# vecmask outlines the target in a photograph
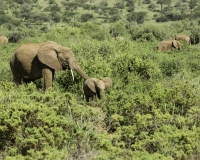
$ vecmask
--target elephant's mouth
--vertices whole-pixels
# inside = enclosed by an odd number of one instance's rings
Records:
[[[63,70],[66,70],[68,68],[65,66],[63,66]]]
[[[70,66],[68,65],[64,65],[63,68],[63,70],[71,70]]]
[[[73,70],[75,68],[71,67],[67,62],[67,64],[63,66],[63,70],[66,70],[67,69],[71,71],[72,78],[74,81],[74,77]]]

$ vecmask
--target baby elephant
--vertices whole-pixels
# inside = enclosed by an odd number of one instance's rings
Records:
[[[92,100],[96,100],[96,94],[98,98],[101,99],[101,92],[104,92],[105,89],[111,87],[112,85],[112,80],[110,78],[106,77],[103,77],[105,78],[101,78],[103,79],[101,80],[94,78],[90,78],[85,81],[84,84],[83,88],[85,97],[87,102],[89,102],[89,99],[91,96]]]

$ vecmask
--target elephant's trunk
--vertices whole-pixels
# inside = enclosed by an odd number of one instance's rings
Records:
[[[73,68],[81,77],[85,79],[85,80],[89,78],[88,75],[87,76],[77,64],[76,67]]]
[[[84,73],[81,69],[80,67],[78,68],[75,69],[75,70],[79,75],[85,79],[85,80],[89,78],[89,76]]]

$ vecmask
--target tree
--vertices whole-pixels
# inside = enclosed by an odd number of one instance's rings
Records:
[[[86,22],[89,21],[89,20],[94,18],[93,14],[85,13],[86,14],[82,14],[80,18],[82,22]]]
[[[147,12],[134,12],[127,15],[127,20],[130,21],[135,21],[139,24],[142,24],[144,21],[145,17],[147,14]]]
[[[50,10],[52,11],[59,12],[61,9],[56,2],[54,5],[50,6]]]
[[[126,7],[128,7],[127,11],[129,12],[133,12],[135,9],[135,4],[133,0],[127,0],[126,5]]]
[[[124,2],[117,2],[113,5],[117,8],[120,9],[124,9],[125,5],[124,6]]]
[[[142,24],[144,21],[145,17],[147,14],[147,12],[138,12],[137,15],[136,20],[138,24]]]
[[[171,4],[171,0],[158,0],[157,3],[158,4],[162,5],[161,6],[161,12],[163,8],[163,5],[167,5],[170,6]]]
[[[190,0],[189,5],[190,10],[191,8],[191,12],[192,14],[192,10],[196,7],[194,6],[198,6],[197,5],[198,0]]]
[[[150,4],[151,2],[151,0],[143,0],[143,2],[141,3],[146,4]]]
[[[64,7],[65,5],[65,8],[67,11],[74,12],[78,7],[79,6],[78,3],[74,2],[63,2],[64,3],[62,3]]]

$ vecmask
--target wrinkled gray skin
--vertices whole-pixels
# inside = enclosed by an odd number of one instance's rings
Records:
[[[85,80],[89,78],[81,69],[77,63],[73,53],[70,48],[65,47],[58,44],[52,41],[47,41],[49,42],[45,42],[36,44],[35,43],[25,44],[21,45],[15,52],[10,59],[10,65],[15,83],[20,84],[24,81],[26,83],[30,82],[43,77],[44,79],[44,86],[45,90],[52,86],[52,82],[54,78],[55,70],[63,70],[67,69],[74,70],[85,79]]]
[[[186,43],[190,45],[191,45],[191,41],[189,36],[185,35],[176,35],[173,39],[180,41],[181,40]]]
[[[101,93],[105,91],[104,90],[112,86],[112,80],[110,78],[106,77],[103,77],[105,78],[101,78],[103,79],[101,80],[94,78],[90,78],[85,81],[84,84],[83,88],[85,97],[87,102],[89,102],[89,98],[90,98],[95,101],[96,101],[96,95],[100,100],[101,98]]]
[[[159,42],[158,46],[157,44],[157,49],[159,52],[163,52],[167,50],[171,50],[176,49],[181,50],[180,42],[176,40],[171,40],[167,41],[163,41]]]

